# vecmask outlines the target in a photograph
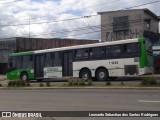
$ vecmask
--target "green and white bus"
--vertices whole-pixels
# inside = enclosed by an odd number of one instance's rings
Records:
[[[142,38],[137,38],[133,39],[130,39],[117,41],[107,42],[96,43],[92,44],[80,45],[65,47],[49,49],[33,51],[31,52],[27,52],[13,53],[9,55],[8,66],[7,78],[10,80],[18,79],[27,80],[40,80],[54,78],[59,78],[71,76],[74,77],[79,77],[85,80],[95,78],[100,81],[108,80],[108,78],[113,79],[117,77],[128,76],[135,76],[149,74],[153,74],[153,60],[152,45],[149,41]]]

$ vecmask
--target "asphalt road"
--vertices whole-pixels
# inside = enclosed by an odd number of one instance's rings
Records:
[[[3,111],[11,110],[15,111],[25,111],[29,110],[37,111],[41,110],[46,111],[63,111],[61,110],[68,111],[79,111],[90,110],[95,111],[93,110],[115,111],[119,111],[117,110],[124,111],[144,110],[159,111],[160,109],[160,91],[158,90],[116,90],[96,89],[52,89],[48,90],[1,90],[0,93],[0,110]],[[149,102],[144,102],[146,101],[151,101]],[[153,101],[158,101],[156,102],[151,102]]]
[[[123,90],[119,90],[97,89],[49,89],[47,90],[0,90],[0,111],[160,111],[160,91],[158,90],[129,90],[127,89]],[[115,118],[87,118],[84,120],[115,120]],[[125,120],[132,120],[132,118],[125,118]],[[67,118],[66,119],[62,118],[65,120],[76,120]],[[59,118],[54,118],[57,120],[62,120]],[[149,120],[147,117],[145,120]],[[120,118],[119,118],[117,119],[124,120]],[[159,119],[153,118],[157,120]],[[54,119],[49,119],[52,120]]]

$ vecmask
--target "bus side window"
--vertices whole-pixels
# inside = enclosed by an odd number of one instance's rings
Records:
[[[33,61],[33,55],[30,55],[30,61]]]
[[[60,52],[57,52],[53,53],[53,66],[61,66],[61,53]]]
[[[108,59],[112,58],[111,57],[110,53],[111,47],[107,46],[106,49],[106,58]]]
[[[140,54],[140,44],[138,43],[130,43],[132,44],[128,44],[127,47],[127,53],[131,55],[136,56],[138,57]]]
[[[122,54],[121,50],[121,46],[119,45],[114,45],[116,46],[111,46],[110,51],[109,49],[109,53],[108,53],[110,58],[117,58],[121,57],[121,52]]]
[[[94,48],[90,48],[90,57],[91,59],[98,58],[103,58],[104,56],[104,48],[102,47],[96,47]]]
[[[141,52],[141,47],[140,43],[136,43],[135,46],[136,49],[137,47],[136,52],[139,56]],[[151,49],[152,49],[152,48],[151,47]]]
[[[89,53],[88,49],[79,49],[75,51],[75,55],[76,59],[81,59],[88,58],[89,54]]]
[[[77,57],[75,58],[80,58],[81,56],[81,50],[76,50],[75,56]]]
[[[127,53],[127,44],[124,44],[123,47],[123,52],[124,54]]]
[[[22,68],[22,56],[18,56],[17,59],[17,68],[20,68],[18,69]]]
[[[33,58],[32,57],[34,56],[30,55],[24,55],[26,56],[22,56],[22,68],[33,68]]]
[[[131,43],[123,45],[123,57],[127,57],[125,58],[132,57],[138,57],[140,54],[140,44],[138,43]]]
[[[52,53],[46,53],[45,56],[45,67],[51,67],[52,65]]]
[[[123,54],[122,54],[124,58],[128,58],[130,55],[128,53],[128,44],[124,44],[122,47],[122,50]]]

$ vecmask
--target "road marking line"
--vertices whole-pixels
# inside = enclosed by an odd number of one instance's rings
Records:
[[[160,101],[156,101],[144,100],[137,100],[140,102],[154,102],[155,103],[160,102]]]

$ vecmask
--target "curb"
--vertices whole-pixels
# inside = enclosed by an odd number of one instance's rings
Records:
[[[111,90],[116,89],[125,90],[123,89],[134,90],[160,90],[160,87],[0,87],[0,90],[40,90],[45,89],[43,90],[47,89],[45,90],[50,89],[110,89]]]

